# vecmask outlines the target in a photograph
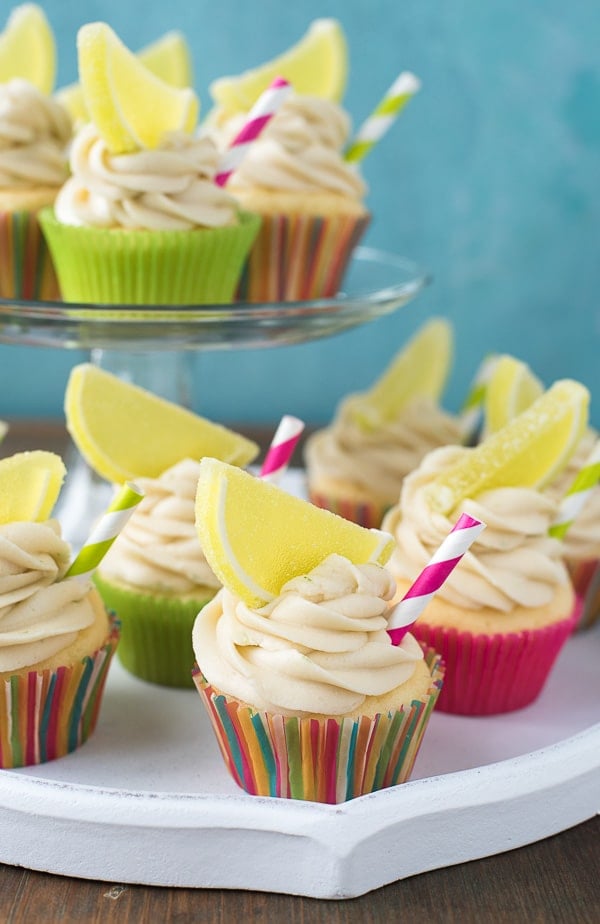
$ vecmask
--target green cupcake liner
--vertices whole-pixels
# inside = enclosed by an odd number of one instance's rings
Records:
[[[107,609],[115,613],[121,625],[121,638],[116,653],[122,665],[132,674],[146,681],[169,687],[190,688],[194,686],[191,673],[194,662],[194,655],[192,647],[192,629],[197,613],[215,594],[207,588],[207,595],[185,600],[168,596],[139,593],[104,579],[96,573],[95,582]]]
[[[229,303],[233,298],[245,259],[260,227],[261,217],[247,212],[239,212],[239,225],[216,228],[201,228],[188,231],[156,231],[85,227],[63,224],[56,219],[53,208],[45,208],[39,214],[39,220],[54,262],[63,299],[67,302],[131,305],[193,305]]]

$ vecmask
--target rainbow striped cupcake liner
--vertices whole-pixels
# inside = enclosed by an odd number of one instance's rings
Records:
[[[114,619],[111,633],[101,648],[72,666],[12,676],[0,683],[0,769],[10,769],[44,763],[64,756],[80,747],[95,730],[108,671],[119,637],[119,625]]]
[[[308,492],[309,500],[315,505],[321,508],[326,509],[344,518],[367,528],[380,528],[385,514],[390,508],[391,504],[384,504],[373,501],[361,501],[346,497],[340,497],[313,489],[309,485]]]
[[[341,215],[322,217],[299,214],[263,215],[261,226],[243,270],[237,293],[238,300],[250,302],[273,302],[310,300],[325,297],[333,297],[340,290],[345,273],[353,252],[369,225],[370,215]]]
[[[425,654],[431,674],[431,685],[426,698],[416,699],[393,712],[355,718],[303,718],[284,716],[255,709],[214,689],[196,666],[194,673],[194,681],[209,715],[225,764],[236,783],[249,794],[298,799],[335,804],[406,781],[412,771],[426,727],[442,686],[444,671],[440,657],[431,649]]]
[[[7,299],[36,300],[56,300],[60,298],[60,292],[52,260],[39,224],[36,212],[24,211],[0,212],[0,297]]]
[[[576,631],[580,631],[591,628],[600,618],[600,561],[596,559],[578,562],[566,559],[566,563],[576,595],[575,609]]]

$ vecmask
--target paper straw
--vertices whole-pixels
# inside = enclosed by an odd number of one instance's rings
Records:
[[[233,172],[238,168],[249,147],[260,135],[265,127],[288,97],[292,89],[290,84],[283,78],[277,77],[261,95],[251,110],[243,127],[233,140],[223,156],[214,180],[217,185],[224,186]]]
[[[0,443],[1,443],[8,430],[8,424],[4,421],[0,420]]]
[[[418,78],[410,72],[405,71],[399,75],[371,114],[364,122],[346,151],[344,157],[347,162],[360,162],[382,138],[387,132],[396,119],[400,112],[420,88],[421,84]]]
[[[305,423],[294,416],[284,415],[281,420],[274,435],[259,474],[262,479],[273,482],[278,480],[288,466],[297,443],[304,429]]]
[[[85,581],[95,571],[138,504],[144,496],[144,492],[133,483],[126,483],[122,487],[98,522],[66,573],[65,578],[74,577]]]
[[[475,434],[480,423],[483,411],[487,387],[499,358],[498,354],[488,354],[482,361],[476,373],[460,411],[460,423],[464,442],[468,444]]]
[[[451,531],[442,543],[437,551],[398,604],[393,609],[388,622],[388,631],[393,645],[399,645],[405,635],[424,609],[429,601],[440,588],[474,541],[486,526],[483,522],[463,512]]]
[[[577,475],[560,504],[557,516],[548,533],[554,537],[560,539],[564,538],[569,529],[583,508],[588,498],[600,480],[600,440],[598,440],[584,465]]]

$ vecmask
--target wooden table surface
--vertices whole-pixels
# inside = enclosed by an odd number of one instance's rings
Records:
[[[201,922],[205,924],[225,924],[241,920],[267,922],[286,920],[290,924],[376,922],[437,922],[529,924],[560,922],[567,924],[597,924],[600,920],[600,817],[595,817],[573,828],[539,842],[506,853],[411,877],[352,900],[329,901],[282,895],[236,891],[162,888],[72,879],[0,864],[0,924],[18,924],[66,922]],[[13,422],[2,447],[2,455],[25,449],[42,448],[64,453],[67,442],[63,426],[49,422]],[[267,428],[242,428],[265,446],[272,431]]]

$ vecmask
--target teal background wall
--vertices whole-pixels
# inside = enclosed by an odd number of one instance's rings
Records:
[[[139,48],[173,27],[184,31],[192,49],[197,89],[205,112],[209,109],[208,85],[213,78],[253,66],[284,50],[302,35],[313,17],[337,16],[348,36],[351,70],[345,103],[357,126],[401,69],[412,69],[423,81],[422,91],[363,165],[374,219],[365,242],[421,262],[435,277],[429,289],[398,313],[351,332],[310,344],[259,351],[241,350],[196,354],[193,403],[196,410],[221,421],[271,422],[287,411],[318,423],[328,419],[342,394],[368,385],[406,339],[429,315],[444,314],[455,324],[456,358],[444,403],[457,407],[482,356],[491,349],[511,352],[527,361],[545,382],[564,376],[578,377],[593,391],[592,418],[598,425],[600,398],[600,54],[600,5],[589,0],[427,0],[305,0],[297,4],[252,0],[170,0],[169,4],[137,0],[82,0],[78,3],[43,2],[59,44],[59,86],[76,78],[75,35],[82,22],[104,18],[131,48]],[[70,367],[86,357],[78,351],[0,345],[0,416],[61,417],[63,392]],[[1,4],[4,22],[11,5]]]

